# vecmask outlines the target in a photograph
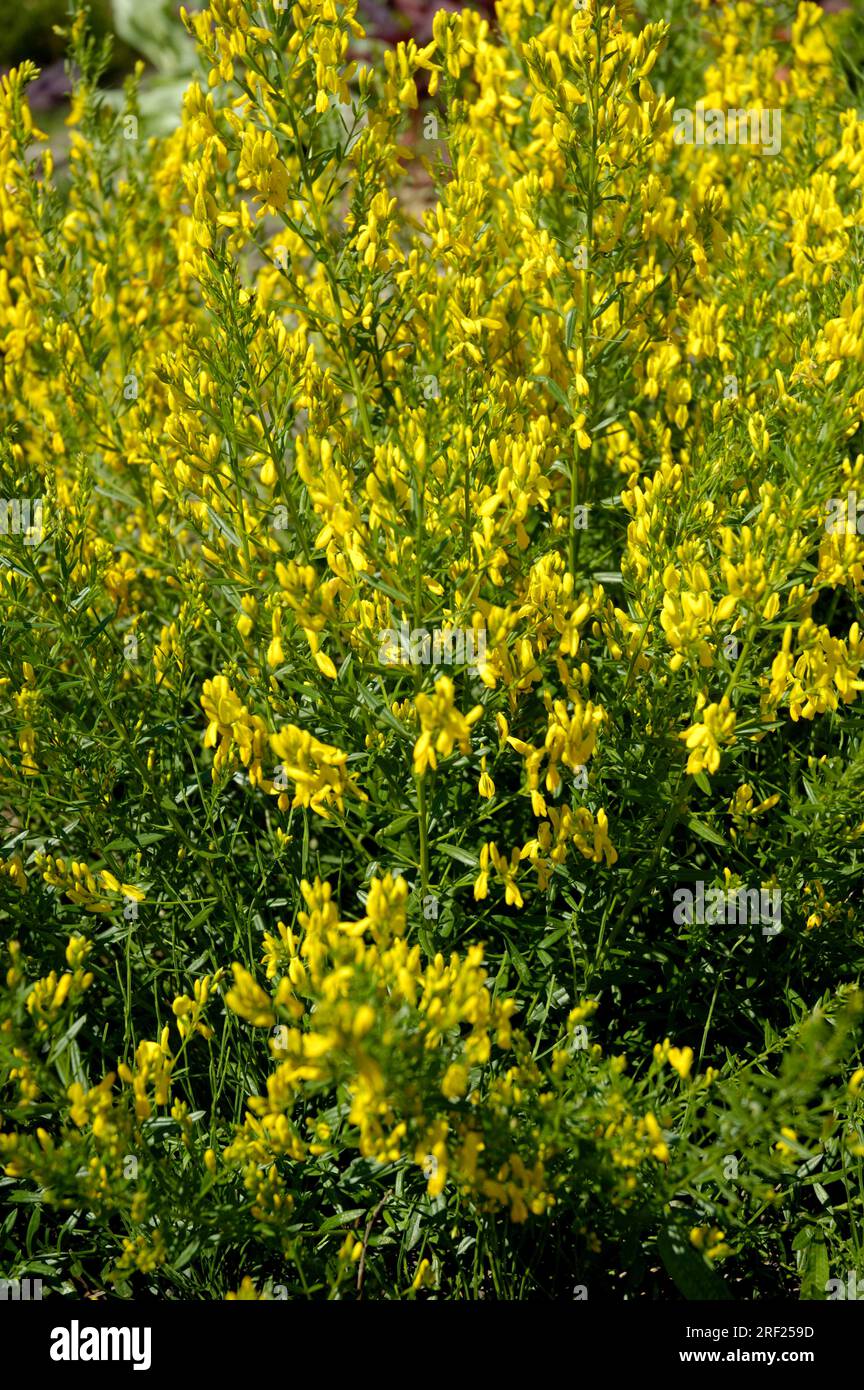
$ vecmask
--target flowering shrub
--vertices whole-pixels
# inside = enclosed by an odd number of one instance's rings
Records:
[[[36,1272],[55,1294],[111,1286],[122,1297],[491,1297],[824,1295],[829,1273],[860,1268],[863,1149],[860,1036],[864,517],[864,292],[862,278],[864,131],[846,81],[842,22],[812,5],[696,4],[682,33],[602,1],[498,0],[496,20],[441,11],[425,48],[411,40],[358,67],[354,0],[214,0],[186,20],[203,64],[173,136],[148,139],[133,80],[118,113],[99,92],[104,58],[79,15],[66,36],[75,72],[69,169],[60,176],[27,107],[28,63],[3,78],[0,102],[0,288],[2,555],[0,915],[9,928],[1,1030],[5,1277]],[[406,145],[423,81],[422,141]]]

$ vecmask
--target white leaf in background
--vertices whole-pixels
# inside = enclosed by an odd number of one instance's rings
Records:
[[[190,75],[194,66],[194,45],[179,19],[176,6],[169,0],[112,0],[116,32],[125,42],[143,55],[163,77]]]

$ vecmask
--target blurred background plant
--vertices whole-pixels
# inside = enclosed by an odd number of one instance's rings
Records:
[[[140,94],[141,113],[149,134],[164,134],[176,122],[180,95],[194,74],[193,47],[179,19],[179,4],[172,0],[90,0],[91,30],[97,39],[112,38],[111,59],[105,75],[109,87],[118,87],[140,57],[149,67]],[[32,109],[50,111],[66,104],[70,85],[62,57],[62,40],[55,31],[67,15],[69,0],[30,0],[25,8],[13,0],[0,0],[0,73],[28,57],[43,69],[40,77],[30,90]],[[458,11],[466,7],[449,0],[363,0],[359,7],[369,41],[393,44],[411,38],[424,45],[432,38],[432,21],[438,9]],[[668,0],[659,8],[655,0],[637,0],[636,8],[648,22],[661,18],[672,26],[664,61],[671,71],[681,72],[681,55],[692,45],[701,17],[691,0]],[[849,11],[843,52],[855,89],[860,91],[864,72],[864,27],[860,22],[863,0],[820,0],[828,12]],[[476,0],[471,7],[492,20],[495,12],[494,0]],[[774,9],[780,17],[788,9],[790,22],[797,4],[779,0]]]

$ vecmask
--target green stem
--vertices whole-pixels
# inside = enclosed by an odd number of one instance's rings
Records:
[[[296,150],[307,194],[309,207],[319,240],[319,259],[330,286],[345,363],[352,383],[365,442],[370,449],[374,446],[374,438],[363,388],[354,360],[341,302],[341,287],[332,269],[327,251],[328,240],[322,220],[293,109],[289,107],[289,116],[296,143]]]
[[[589,107],[591,122],[590,162],[587,189],[586,216],[586,267],[584,273],[581,332],[582,373],[588,369],[588,344],[591,321],[593,260],[595,239],[594,224],[597,190],[597,164],[599,84],[601,71],[600,30],[602,19],[599,5],[595,18],[596,60],[595,71],[595,84],[589,94]],[[578,491],[580,444],[574,439],[574,454],[570,480],[569,523],[569,567],[575,584],[582,530],[577,533],[575,526],[575,515],[578,502]],[[586,501],[591,499],[591,443],[585,455],[585,470],[584,485]],[[594,417],[596,374],[592,377],[589,401],[589,427]]]

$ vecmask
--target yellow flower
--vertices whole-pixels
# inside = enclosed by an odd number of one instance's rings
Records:
[[[686,770],[688,775],[696,776],[704,771],[714,774],[719,769],[721,758],[721,745],[733,742],[736,719],[735,713],[731,708],[728,697],[724,696],[719,703],[707,705],[701,695],[697,701],[697,708],[702,710],[702,722],[695,724],[678,736],[686,742],[689,754]]]
[[[262,760],[267,750],[267,729],[259,716],[251,715],[231,688],[225,675],[218,675],[204,683],[201,703],[209,720],[204,739],[204,747],[216,747],[212,773],[214,781],[222,769],[228,766],[235,748],[242,763],[248,770],[250,783],[260,786],[263,782]]]
[[[480,872],[474,884],[474,899],[480,901],[488,895],[489,870],[491,866],[505,891],[505,901],[507,905],[523,907],[523,897],[516,883],[516,878],[521,857],[520,851],[514,848],[509,860],[499,852],[494,842],[488,842],[482,846],[480,854]]]
[[[689,1232],[689,1238],[692,1245],[710,1260],[718,1259],[731,1252],[729,1247],[724,1244],[724,1232],[716,1227],[696,1226]]]
[[[483,706],[477,705],[465,716],[455,708],[455,689],[452,680],[445,675],[436,679],[434,695],[418,694],[414,700],[422,731],[414,746],[413,767],[415,775],[422,776],[426,770],[437,768],[437,756],[448,757],[456,745],[466,756],[470,751],[470,729],[483,715]]]
[[[118,1064],[117,1072],[121,1080],[132,1086],[135,1100],[135,1114],[140,1119],[148,1119],[152,1113],[152,1105],[149,1094],[151,1085],[153,1090],[153,1100],[156,1105],[164,1106],[169,1103],[171,1074],[174,1063],[168,1045],[168,1028],[166,1024],[159,1042],[144,1040],[139,1043],[134,1056],[135,1067],[131,1069],[124,1061]]]
[[[479,795],[485,799],[491,799],[495,794],[495,784],[490,774],[488,773],[486,764],[487,760],[484,754],[481,759],[481,774],[478,785],[478,789]]]
[[[282,774],[296,785],[293,801],[284,792],[280,797],[281,808],[305,806],[326,818],[328,805],[335,804],[340,811],[344,810],[346,795],[351,794],[365,800],[365,795],[347,771],[348,754],[322,742],[306,731],[290,723],[270,738],[271,749],[280,761]]]
[[[792,1145],[797,1145],[798,1139],[797,1133],[793,1128],[783,1126],[780,1131],[783,1138],[776,1142],[775,1148],[779,1153],[785,1157],[795,1157],[796,1150]]]
[[[226,1301],[266,1301],[265,1295],[258,1293],[252,1280],[249,1276],[243,1276],[239,1290],[235,1291],[230,1291],[225,1295]]]
[[[668,1053],[668,1060],[670,1064],[682,1079],[686,1080],[692,1068],[694,1055],[692,1048],[688,1047],[681,1049],[674,1047],[670,1047]]]
[[[441,1083],[441,1089],[444,1096],[449,1100],[456,1100],[463,1096],[467,1090],[468,1082],[468,1074],[467,1069],[463,1064],[452,1063],[448,1069]]]
[[[650,1152],[659,1162],[668,1163],[671,1156],[668,1146],[663,1138],[663,1131],[652,1112],[648,1112],[644,1118],[644,1127],[649,1137],[651,1147]]]
[[[413,1280],[411,1286],[412,1291],[416,1291],[426,1287],[434,1287],[434,1279],[431,1264],[428,1258],[422,1258],[419,1263]]]
[[[366,916],[357,923],[357,928],[368,928],[376,939],[385,942],[390,936],[402,936],[406,927],[406,904],[408,896],[408,884],[401,875],[394,878],[392,874],[387,873],[382,880],[373,876],[369,888],[366,903]]]
[[[264,204],[264,210],[276,213],[283,208],[288,198],[289,181],[286,166],[279,157],[277,144],[272,132],[249,128],[244,132],[237,172],[238,180],[242,187],[255,190],[255,198]],[[323,108],[327,109],[326,94]]]
[[[226,992],[225,1001],[229,1008],[256,1027],[272,1027],[276,1021],[271,999],[257,983],[248,970],[239,963],[235,963],[232,967],[234,986]]]

